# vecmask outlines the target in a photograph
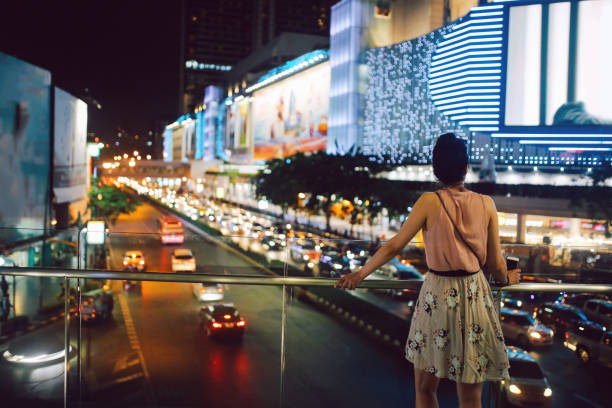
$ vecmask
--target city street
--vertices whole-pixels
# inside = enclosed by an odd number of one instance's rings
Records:
[[[243,342],[210,341],[198,325],[198,311],[201,306],[192,295],[190,284],[144,282],[141,293],[122,293],[117,283],[114,317],[112,322],[84,327],[84,335],[89,341],[86,382],[91,391],[88,399],[104,406],[122,406],[127,402],[148,401],[160,406],[197,406],[208,405],[218,407],[255,406],[279,406],[281,379],[280,360],[281,289],[276,287],[246,286],[227,286],[224,302],[232,302],[247,320],[247,329]],[[286,371],[283,377],[284,405],[294,407],[339,406],[407,406],[414,393],[411,366],[399,355],[392,354],[331,318],[292,298],[288,309],[286,342]],[[153,237],[145,239],[142,233],[155,231],[155,219],[162,214],[145,203],[133,215],[120,217],[116,225],[111,228],[111,267],[120,270],[123,251],[142,249],[149,271],[170,271],[169,254],[175,247],[164,247]],[[202,271],[211,266],[245,274],[256,273],[252,265],[233,254],[203,240],[187,231],[185,246],[192,250]],[[447,404],[455,404],[454,386],[446,381],[442,386],[442,400]],[[130,231],[139,235],[124,234]]]
[[[227,407],[246,406],[260,407],[277,406],[281,402],[280,391],[283,386],[283,405],[292,407],[329,406],[348,407],[363,406],[410,407],[414,392],[412,368],[400,355],[392,353],[341,322],[293,298],[289,300],[286,339],[286,370],[281,376],[281,331],[282,289],[275,287],[227,285],[223,302],[232,302],[247,321],[247,331],[242,341],[209,340],[199,325],[199,309],[203,306],[193,297],[191,284],[144,282],[141,291],[123,291],[121,282],[112,282],[115,304],[112,320],[83,325],[83,396],[86,406],[203,406]],[[538,360],[553,389],[553,407],[606,407],[611,395],[607,386],[610,370],[582,367],[574,355],[558,342],[550,349],[534,350],[530,353]],[[176,246],[163,246],[155,235],[156,220],[162,213],[148,204],[143,204],[134,214],[120,217],[110,234],[110,267],[121,271],[123,252],[130,250],[142,250],[150,273],[171,273],[170,255]],[[18,368],[5,362],[0,367],[6,385],[22,391],[12,394],[21,405],[28,401],[60,401],[62,393],[63,371],[59,362],[41,370]],[[197,260],[199,272],[254,274],[261,272],[247,260],[206,240],[196,233],[186,230],[184,246],[192,250]],[[63,324],[62,320],[30,333],[28,337],[43,342],[63,336]],[[439,394],[441,406],[454,406],[456,402],[454,386],[450,381],[442,381]],[[76,398],[76,358],[71,359],[72,396]],[[71,343],[76,348],[77,322],[73,320]],[[370,298],[379,296],[365,292]]]

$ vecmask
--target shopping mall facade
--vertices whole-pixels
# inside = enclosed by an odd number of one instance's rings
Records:
[[[360,151],[378,161],[385,157],[398,167],[383,176],[414,189],[427,190],[435,180],[429,166],[433,142],[440,133],[453,131],[469,141],[471,167],[467,180],[475,190],[492,194],[499,209],[502,238],[508,242],[595,245],[607,242],[604,218],[571,199],[591,186],[590,173],[612,161],[612,78],[604,73],[612,71],[612,49],[604,42],[612,36],[612,5],[601,0],[565,1],[549,0],[499,1],[469,8],[454,21],[433,30],[401,32],[408,15],[401,7],[384,10],[364,0],[344,0],[333,6],[329,49],[316,49],[273,69],[252,82],[240,81],[228,86],[207,86],[201,105],[166,127],[164,135],[164,161],[190,163],[189,188],[200,194],[221,197],[238,202],[256,202],[251,180],[267,159],[288,157],[298,152],[324,151],[345,155]],[[168,185],[169,180],[160,178],[158,183]]]

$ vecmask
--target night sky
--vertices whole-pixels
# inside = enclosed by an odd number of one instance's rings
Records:
[[[179,1],[106,0],[102,1],[50,1],[10,0],[0,2],[0,51],[14,56],[49,70],[56,85],[77,96],[85,96],[85,88],[103,106],[101,111],[89,107],[89,132],[94,132],[105,141],[111,141],[119,125],[131,133],[144,133],[152,128],[154,119],[173,120],[177,114],[179,61]]]

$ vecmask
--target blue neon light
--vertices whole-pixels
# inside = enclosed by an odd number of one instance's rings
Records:
[[[447,117],[463,126],[469,126],[469,131],[498,131],[500,123],[499,111],[501,88],[501,61],[503,34],[503,5],[473,7],[467,18],[454,25],[438,44],[432,59],[428,77],[429,95],[437,109]],[[489,115],[483,112],[496,112]]]

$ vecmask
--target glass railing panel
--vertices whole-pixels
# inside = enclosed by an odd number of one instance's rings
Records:
[[[560,280],[564,282],[581,283],[612,283],[612,247],[605,244],[584,242],[586,243],[569,245],[563,244],[556,245],[552,244],[533,245],[519,244],[502,244],[502,249],[505,255],[519,258],[519,267],[523,270],[523,274],[535,281],[551,281]]]
[[[97,293],[83,293],[81,316],[83,399],[85,405],[103,402],[124,405],[144,402],[150,406],[172,406],[180,401],[181,406],[275,406],[279,402],[282,294],[280,287],[235,285],[219,283],[140,282],[126,275],[126,279],[105,281]],[[130,224],[132,217],[122,216],[109,228],[104,246],[109,268],[124,272],[143,272],[155,280],[155,275],[176,276],[271,276],[269,270],[247,256],[246,252],[190,227],[185,227],[183,242],[164,245],[159,233],[127,232],[132,229],[149,227],[151,218],[137,219],[137,224]],[[228,310],[212,323],[209,305],[225,304]],[[228,329],[226,323],[235,326],[228,330],[238,332],[244,328],[244,336],[236,338],[221,334]],[[233,318],[236,309],[244,323]],[[231,316],[224,321],[225,313]]]
[[[358,288],[352,291],[343,291],[332,287],[304,286],[288,288],[285,345],[285,369],[283,377],[283,406],[411,406],[414,399],[414,385],[412,369],[402,355],[408,332],[410,319],[418,291],[418,284],[411,289],[372,289]],[[318,238],[312,235],[298,233],[289,240],[288,270],[302,271],[305,275],[319,278],[337,279],[344,274],[358,270],[378,248],[374,242],[342,239]],[[422,275],[409,262],[398,256],[368,277],[368,281],[409,279],[422,280]],[[442,406],[456,405],[454,391],[448,394],[449,384],[444,383],[440,390],[446,396],[440,400]],[[310,355],[321,355],[311,360]]]
[[[29,277],[3,273],[3,268],[77,268],[78,234],[77,229],[57,230],[1,228],[0,241],[4,248],[0,258],[0,368],[2,403],[8,406],[62,406],[66,382],[65,365],[66,350],[65,333],[65,280],[60,277]],[[78,348],[76,344],[70,343],[69,361],[76,362]],[[73,297],[75,292],[70,290],[69,297]]]

